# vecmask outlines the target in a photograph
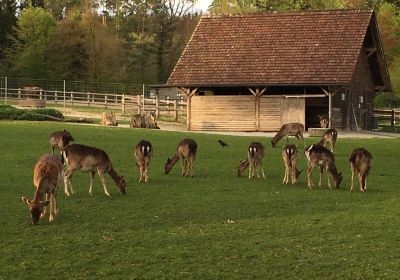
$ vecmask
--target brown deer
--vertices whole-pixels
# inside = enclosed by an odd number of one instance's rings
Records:
[[[246,169],[249,167],[249,160],[247,159],[245,160],[241,160],[240,159],[239,164],[237,168],[238,176],[241,177]]]
[[[50,204],[49,222],[52,222],[58,213],[56,201],[57,191],[59,186],[63,180],[63,166],[60,159],[53,155],[43,155],[37,162],[34,168],[34,175],[33,182],[36,189],[33,200],[29,200],[27,197],[22,197],[22,201],[26,203],[30,210],[33,225],[37,224],[40,218],[44,218],[46,211],[46,206]],[[45,194],[47,200],[43,200]]]
[[[255,172],[257,176],[257,178],[260,178],[259,171],[259,169],[261,169],[262,177],[265,178],[265,176],[262,164],[262,159],[264,158],[265,154],[265,149],[264,145],[258,142],[252,142],[249,144],[248,151],[249,173],[249,179],[255,177]]]
[[[329,121],[327,117],[323,115],[318,115],[319,121],[320,123],[320,127],[323,128],[327,128],[329,124]]]
[[[190,172],[192,178],[193,176],[193,164],[195,160],[197,149],[197,143],[192,139],[183,139],[178,145],[175,155],[169,158],[165,164],[165,174],[168,174],[171,170],[174,164],[180,159],[181,159],[182,169],[182,176],[188,176],[189,172]]]
[[[299,171],[297,168],[298,153],[297,148],[295,145],[290,144],[286,144],[283,149],[282,152],[282,156],[285,168],[285,172],[282,184],[288,184],[289,180],[290,172],[291,174],[291,180],[292,184],[295,184],[298,178],[302,171]]]
[[[340,174],[337,170],[333,153],[323,146],[318,144],[313,144],[305,149],[305,155],[307,159],[308,163],[308,173],[307,171],[308,186],[311,190],[314,185],[311,178],[312,172],[315,167],[320,166],[320,174],[319,185],[321,188],[322,182],[322,175],[324,168],[328,173],[328,185],[331,190],[332,188],[331,183],[331,179],[329,175],[331,175],[335,181],[336,188],[339,188],[341,182],[343,177],[341,171]]]
[[[69,131],[64,129],[63,131],[56,131],[52,133],[51,133],[49,142],[51,146],[52,150],[52,154],[54,154],[54,148],[56,147],[60,149],[61,150],[71,142],[75,140],[74,139]]]
[[[304,129],[304,125],[300,123],[287,123],[289,124],[284,124],[278,132],[273,138],[271,141],[272,147],[276,147],[276,145],[281,138],[286,137],[286,142],[288,142],[288,137],[291,136],[295,136],[298,140],[302,140],[305,147],[305,144],[303,136]]]
[[[155,115],[153,112],[144,112],[141,114],[136,114],[132,116],[130,123],[130,127],[135,128],[144,128],[159,129]]]
[[[69,186],[72,195],[74,192],[70,181],[73,173],[77,170],[84,172],[90,171],[90,181],[89,194],[92,195],[92,186],[96,171],[98,172],[101,181],[106,195],[110,196],[106,186],[104,174],[108,173],[114,181],[118,190],[122,194],[126,194],[125,188],[126,184],[123,176],[119,176],[113,167],[109,158],[109,157],[105,151],[96,148],[78,144],[70,144],[64,148],[64,152],[63,154],[68,166],[68,168],[64,175],[65,193],[68,197],[70,193],[68,189]]]
[[[353,190],[354,175],[357,174],[359,181],[360,191],[362,192],[366,192],[367,190],[367,184],[366,179],[372,166],[373,157],[372,156],[368,151],[362,148],[358,148],[354,150],[353,151],[349,159],[349,160],[351,164],[352,178],[350,192],[354,191]]]
[[[139,168],[140,174],[139,182],[145,181],[143,182],[147,183],[148,181],[148,170],[153,154],[153,149],[152,145],[149,141],[143,140],[142,140],[136,145],[135,150],[135,157],[137,161],[137,164]]]
[[[338,133],[336,129],[330,128],[332,129],[328,129],[323,135],[319,144],[325,146],[328,142],[330,145],[330,149],[333,154],[337,138]]]

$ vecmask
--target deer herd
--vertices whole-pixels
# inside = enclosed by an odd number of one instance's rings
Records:
[[[80,144],[71,143],[74,139],[68,130],[52,132],[49,142],[53,153],[40,157],[34,168],[34,182],[35,192],[33,201],[23,196],[21,200],[28,205],[30,211],[33,224],[37,224],[40,218],[45,216],[47,205],[50,205],[49,222],[53,221],[58,212],[56,199],[59,186],[64,182],[64,190],[66,197],[75,194],[71,184],[72,175],[77,170],[90,173],[89,195],[92,195],[93,180],[97,172],[106,195],[110,196],[106,185],[105,174],[109,174],[121,194],[126,194],[126,183],[124,177],[119,175],[112,165],[110,158],[104,150]],[[285,137],[288,143],[288,136],[293,136],[302,141],[304,148],[304,154],[308,164],[307,175],[307,185],[311,190],[314,186],[311,176],[315,167],[319,167],[320,171],[319,186],[322,186],[322,176],[324,169],[328,174],[328,185],[331,190],[333,179],[335,187],[339,188],[343,178],[342,173],[338,171],[335,163],[334,150],[337,138],[337,130],[328,128],[319,142],[306,147],[303,136],[304,130],[304,125],[299,123],[290,123],[283,125],[271,141],[272,147],[276,147],[279,140]],[[198,146],[194,139],[183,139],[177,146],[175,154],[168,158],[165,164],[165,174],[169,173],[176,162],[181,160],[182,176],[188,176],[193,177],[193,168]],[[248,178],[260,177],[265,178],[262,162],[266,154],[264,145],[259,142],[251,142],[247,149],[247,159],[239,161],[237,172],[238,176],[242,176],[247,168],[249,170]],[[358,148],[351,153],[349,160],[352,174],[350,192],[353,192],[354,174],[358,176],[360,191],[366,192],[366,179],[372,166],[372,156],[366,149]],[[288,184],[290,178],[291,184],[296,184],[298,178],[301,173],[298,169],[299,150],[296,145],[286,143],[282,149],[282,158],[285,170],[282,184]],[[148,171],[153,155],[153,146],[148,140],[142,140],[135,146],[134,155],[139,172],[139,182],[148,183],[149,179]],[[61,150],[61,158],[54,155],[54,148]],[[329,143],[330,150],[324,146]],[[64,162],[67,168],[65,172],[63,166]]]

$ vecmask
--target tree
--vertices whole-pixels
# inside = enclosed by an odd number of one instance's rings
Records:
[[[4,73],[7,72],[7,68],[5,59],[7,54],[3,51],[9,47],[11,43],[10,40],[10,34],[12,34],[14,28],[16,23],[16,15],[17,7],[15,1],[11,0],[3,0],[0,4],[0,17],[1,21],[0,28],[0,73]]]
[[[7,56],[12,66],[14,73],[22,76],[34,78],[45,78],[47,73],[46,52],[50,35],[56,26],[56,22],[52,16],[42,8],[29,7],[23,10],[17,21],[17,26],[15,31],[15,35],[12,39],[13,43],[11,47],[7,49]]]

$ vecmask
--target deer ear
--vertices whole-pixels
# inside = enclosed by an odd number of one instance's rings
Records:
[[[42,205],[43,206],[47,206],[50,202],[50,200],[45,200],[47,201],[41,201]]]
[[[31,202],[28,198],[24,197],[21,197],[21,200],[25,203],[29,205]]]

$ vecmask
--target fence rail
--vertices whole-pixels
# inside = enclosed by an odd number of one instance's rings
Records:
[[[374,109],[373,114],[375,118],[379,121],[386,121],[390,122],[390,127],[394,130],[396,123],[396,122],[400,121],[400,109]],[[381,123],[381,126],[389,126],[389,124],[387,125],[382,125]]]
[[[40,100],[44,103],[48,104],[70,106],[81,106],[97,108],[107,108],[121,110],[122,115],[137,113],[139,114],[144,111],[153,111],[158,118],[162,113],[173,114],[176,121],[179,115],[186,115],[186,109],[187,103],[183,98],[179,99],[162,99],[157,96],[153,98],[145,98],[141,95],[115,94],[109,93],[99,93],[89,92],[50,90],[44,89],[37,87],[11,88],[0,83],[0,97],[6,101],[8,100],[16,102],[17,105],[26,106],[27,103],[24,101]]]

